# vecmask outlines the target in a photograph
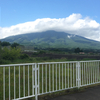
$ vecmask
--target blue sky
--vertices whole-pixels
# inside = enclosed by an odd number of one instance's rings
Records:
[[[73,13],[79,13],[84,17],[88,16],[93,19],[100,23],[100,11],[99,13],[100,7],[100,0],[0,0],[1,14],[1,22],[0,26],[3,27],[7,27],[13,25],[30,21],[33,21],[37,19],[38,18],[64,18],[72,14]]]
[[[43,21],[44,18],[56,19],[61,19],[66,18],[72,15],[74,16],[75,18],[78,17],[77,22],[82,19],[86,21],[90,23],[89,20],[94,21],[95,21],[97,26],[96,28],[99,27],[100,23],[100,10],[99,12],[100,6],[100,0],[0,0],[0,22],[1,34],[0,38],[2,38],[15,34],[11,34],[8,32],[10,30],[11,32],[11,27],[14,26],[13,33],[15,29],[16,30],[17,30],[17,33],[14,35],[18,34],[18,28],[19,28],[18,24],[22,24],[28,22],[35,22],[37,19],[40,19]],[[81,32],[79,33],[75,33],[75,34],[79,35],[92,39],[97,40],[99,40],[100,38],[98,38],[98,39],[94,35],[91,37],[88,35],[87,37],[85,34],[81,34]],[[66,32],[73,34],[74,32],[69,32],[72,30],[67,30]],[[99,33],[95,35],[99,35],[99,37],[100,37],[100,33]],[[73,26],[76,23],[76,22],[73,22]],[[100,28],[96,29],[94,29],[99,31]],[[4,28],[8,33],[5,33]],[[76,14],[78,16],[75,16],[72,14]],[[41,21],[39,20],[39,22],[38,25],[41,25],[39,24]],[[78,13],[79,14],[81,15],[79,17]],[[5,35],[5,34],[9,34],[10,35]],[[51,29],[54,29],[55,25],[54,27]],[[22,27],[21,25],[20,29]],[[88,32],[90,30],[89,28]],[[81,31],[79,30],[78,30],[76,31]],[[17,28],[14,27],[16,26]],[[65,23],[64,25],[66,25]],[[89,27],[91,27],[90,25]],[[43,30],[42,28],[41,30]],[[61,30],[63,30],[62,28]],[[88,21],[87,20],[88,18]],[[53,23],[54,25],[54,22]],[[9,27],[9,30],[8,29]],[[33,31],[34,33],[34,30]]]

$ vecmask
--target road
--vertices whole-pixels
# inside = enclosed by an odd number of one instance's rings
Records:
[[[95,86],[95,87],[88,88],[84,91],[79,93],[78,91],[78,93],[70,94],[62,96],[54,97],[56,98],[48,99],[49,100],[100,100],[100,84],[99,86]]]

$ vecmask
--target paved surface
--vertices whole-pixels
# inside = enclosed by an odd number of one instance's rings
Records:
[[[93,88],[88,88],[84,91],[79,93],[70,94],[58,97],[56,97],[48,100],[100,100],[100,84],[99,86],[91,87]]]

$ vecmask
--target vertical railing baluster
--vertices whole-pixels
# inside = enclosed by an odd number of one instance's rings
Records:
[[[15,65],[14,67],[14,100],[16,97],[16,91],[15,88],[16,90],[15,79]]]
[[[52,66],[53,78],[53,92],[54,90],[54,63]]]
[[[44,89],[43,84],[43,63],[42,66],[42,94],[43,92],[43,87]]]
[[[30,94],[29,83],[29,64],[28,67],[28,97]]]
[[[34,65],[32,65],[32,95],[34,95],[34,71],[33,68],[34,70]]]
[[[90,77],[91,79],[90,74],[90,70],[91,72],[90,67],[90,61],[88,65],[89,67],[89,85],[90,83]]]
[[[86,84],[87,86],[87,65],[86,67],[87,63],[86,61],[85,63],[85,71],[86,73],[85,74]]]
[[[88,85],[89,83],[89,61],[88,63]]]
[[[96,82],[99,82],[97,81],[98,75],[97,77],[98,73],[98,62],[96,62]]]
[[[19,67],[19,99],[20,97],[20,65]]]
[[[98,79],[100,83],[100,61],[98,61],[98,75],[99,79]]]
[[[71,84],[70,82],[72,88],[72,63],[70,63],[70,80]]]
[[[87,62],[87,84],[89,84],[89,74],[88,63],[90,62]]]
[[[62,90],[63,88],[63,62],[62,64]]]
[[[59,64],[59,91],[60,89],[60,62]]]
[[[35,100],[38,100],[38,96],[37,89],[37,63],[35,63]]]
[[[68,64],[68,89],[69,87],[69,62]]]
[[[56,92],[57,90],[57,63],[56,65]]]
[[[91,64],[90,68],[91,66],[91,82],[92,84],[92,80],[93,76],[92,78],[93,74],[92,71],[93,67],[92,66],[92,62],[89,64]]]
[[[74,62],[72,68],[73,66],[73,88],[74,86]]]
[[[82,86],[83,84],[83,62],[81,63],[82,65]]]
[[[86,74],[87,80],[86,84],[88,84],[88,72],[87,61],[86,64]]]
[[[97,72],[98,74],[97,69],[97,61],[96,64],[96,83],[97,81]]]
[[[94,63],[94,84],[95,82],[95,61]]]
[[[81,69],[81,63],[79,61],[79,79],[80,83],[79,81],[79,86],[81,86],[81,76],[82,72],[81,74],[82,67]]]
[[[25,96],[25,64],[23,67],[23,86],[24,98]]]
[[[65,90],[66,88],[66,62],[65,64]]]
[[[81,73],[80,62],[77,62],[77,63],[76,67],[77,65],[76,69],[77,67],[76,73],[77,71],[77,83],[78,89],[81,85]]]
[[[98,69],[97,62],[96,63],[96,82],[98,82],[97,79],[98,75],[97,77],[98,73]]]
[[[88,63],[88,85],[89,83],[89,61]]]
[[[94,64],[94,84],[95,82],[95,74],[96,76],[95,71],[95,61]]]
[[[96,66],[97,66],[95,61],[95,83],[96,81],[96,73],[97,75],[96,70]]]
[[[94,61],[93,63],[93,84],[94,82]]]
[[[49,93],[51,90],[51,85],[50,76],[51,78],[50,71],[50,63],[49,65]]]
[[[3,100],[5,100],[5,67],[3,67]]]
[[[9,68],[9,72],[8,77],[9,75],[9,100],[10,100],[10,65]]]
[[[83,62],[84,64],[84,84],[86,84],[86,78],[85,75],[86,77],[85,66],[85,62]]]
[[[40,67],[38,63],[38,94],[40,94],[40,69],[39,71]]]
[[[77,84],[78,72],[77,61],[76,63],[76,88],[78,85]]]
[[[46,85],[46,93],[47,93],[47,63],[45,67],[46,67],[45,69],[46,73],[46,81],[45,79]]]
[[[97,71],[98,69],[98,74],[97,77],[98,75],[97,79],[99,83],[100,82],[99,77],[99,60],[97,65],[98,67]]]
[[[94,84],[95,82],[95,61],[94,63]]]

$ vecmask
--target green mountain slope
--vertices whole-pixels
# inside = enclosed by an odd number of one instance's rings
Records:
[[[19,43],[23,45],[27,45],[38,46],[44,48],[50,48],[48,47],[55,48],[74,48],[78,47],[83,48],[100,49],[100,42],[92,40],[76,35],[69,34],[64,32],[48,31],[44,31],[46,32],[29,33],[20,35],[12,36],[6,38],[1,40],[1,41],[5,41],[10,42],[10,43],[15,42]]]

